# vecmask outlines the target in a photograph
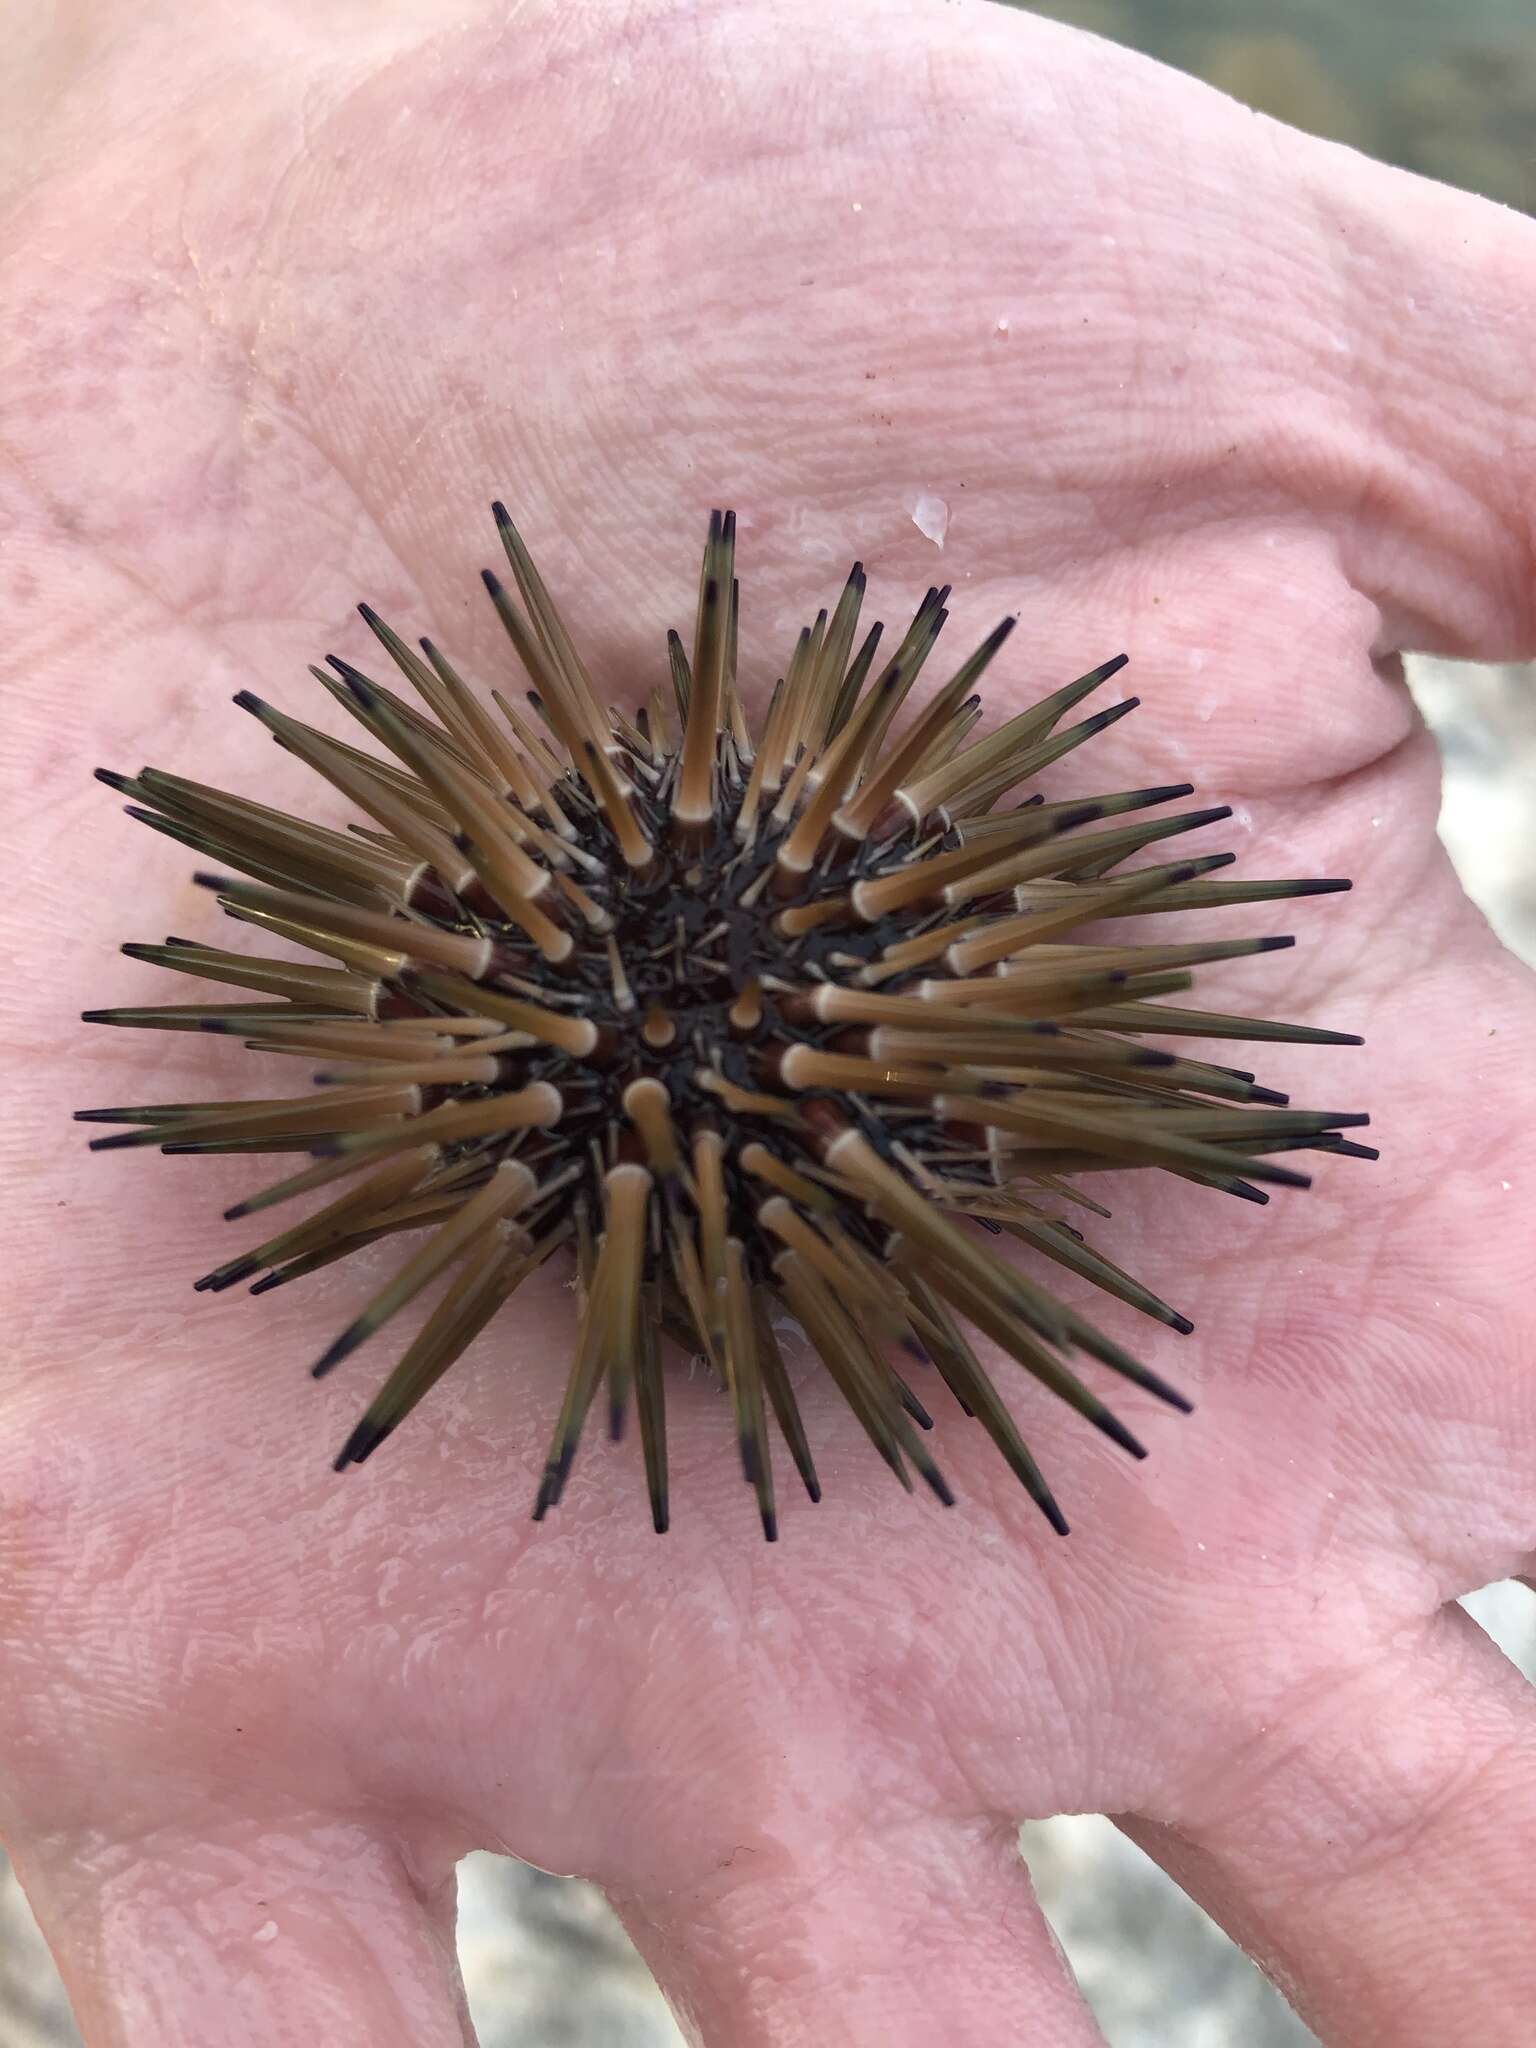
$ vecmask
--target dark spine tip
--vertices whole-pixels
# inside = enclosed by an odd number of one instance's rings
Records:
[[[937,1499],[946,1507],[952,1507],[956,1504],[955,1495],[943,1475],[936,1466],[929,1465],[924,1471],[923,1476]]]
[[[1050,1525],[1058,1536],[1065,1537],[1070,1536],[1070,1526],[1054,1499],[1049,1496],[1039,1503],[1044,1514]]]
[[[366,602],[360,601],[357,606],[358,613],[371,628],[377,628],[383,623],[376,611]]]
[[[392,1422],[373,1427],[364,1442],[354,1455],[352,1462],[357,1465],[365,1462],[394,1432],[396,1425]]]
[[[233,694],[233,703],[256,716],[260,716],[270,708],[265,701],[247,688]]]
[[[230,876],[200,870],[195,871],[191,879],[196,886],[218,893],[239,886],[235,878]]]
[[[1312,1178],[1310,1174],[1293,1169],[1279,1167],[1271,1164],[1264,1164],[1262,1176],[1276,1185],[1306,1190],[1312,1186]],[[1250,1162],[1248,1171],[1256,1173],[1260,1171],[1258,1163]]]
[[[312,1377],[318,1379],[326,1375],[348,1356],[363,1340],[368,1333],[367,1329],[354,1324],[340,1334],[330,1345],[310,1369]]]
[[[1271,935],[1259,940],[1257,950],[1261,952],[1268,952],[1292,948],[1296,943],[1294,935]]]
[[[353,1430],[332,1464],[332,1470],[339,1473],[349,1466],[362,1464],[392,1432],[394,1424],[377,1424],[364,1417]]]
[[[206,1274],[193,1283],[194,1291],[221,1292],[237,1284],[259,1270],[262,1262],[253,1257],[246,1257]]]
[[[337,667],[342,686],[355,704],[366,710],[374,709],[378,700],[367,679],[357,671],[331,657],[326,657]]]
[[[1138,1381],[1148,1391],[1181,1414],[1191,1414],[1195,1403],[1158,1375],[1143,1368]]]
[[[94,1151],[104,1151],[114,1149],[126,1149],[145,1144],[148,1135],[139,1129],[129,1132],[119,1132],[109,1136],[89,1140],[88,1149]]]
[[[131,778],[105,768],[97,767],[93,772],[94,778],[121,794],[131,794],[133,785]]]
[[[501,596],[503,589],[501,582],[494,572],[488,569],[482,569],[481,574],[482,581],[488,593],[495,599]]]
[[[1144,1459],[1147,1455],[1146,1449],[1115,1415],[1107,1410],[1101,1410],[1090,1418],[1098,1429],[1118,1446],[1138,1460]]]
[[[1105,815],[1105,807],[1099,803],[1086,803],[1076,807],[1057,822],[1055,829],[1057,833],[1063,833],[1084,824],[1098,820]]]
[[[1170,1326],[1178,1333],[1182,1335],[1188,1335],[1193,1333],[1195,1327],[1193,1321],[1181,1313],[1175,1312],[1170,1319]]]
[[[532,1520],[542,1522],[549,1509],[559,1500],[560,1484],[558,1474],[552,1469],[546,1469],[539,1486],[532,1512]]]
[[[1139,706],[1141,700],[1135,696],[1131,696],[1097,714],[1085,722],[1086,731],[1091,734],[1104,730]]]
[[[761,1519],[765,1542],[777,1543],[779,1535],[777,1517],[772,1509],[766,1508],[762,1510]]]

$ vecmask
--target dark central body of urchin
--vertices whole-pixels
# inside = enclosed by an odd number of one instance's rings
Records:
[[[951,1497],[921,1435],[932,1423],[910,1379],[937,1377],[989,1434],[1057,1529],[1067,1525],[968,1334],[974,1328],[1133,1455],[1142,1448],[1074,1368],[1080,1354],[1181,1408],[1181,1396],[1043,1283],[1052,1263],[1181,1333],[1189,1321],[1087,1242],[1077,1218],[1108,1213],[1078,1183],[1097,1170],[1152,1165],[1247,1200],[1306,1178],[1273,1156],[1301,1149],[1374,1157],[1339,1134],[1364,1116],[1295,1110],[1246,1071],[1147,1046],[1146,1037],[1357,1043],[1343,1034],[1171,1006],[1198,964],[1289,946],[1289,937],[1164,940],[1176,912],[1332,891],[1344,882],[1211,881],[1227,853],[1128,866],[1144,850],[1230,815],[1224,808],[1167,813],[1188,784],[1045,802],[1030,782],[1137,702],[1067,721],[1124,660],[1111,660],[979,738],[978,679],[1009,633],[1007,620],[920,710],[895,724],[945,622],[947,590],[929,590],[899,648],[877,668],[878,625],[855,646],[865,578],[857,564],[836,606],[804,630],[755,737],[737,691],[734,518],[712,515],[691,656],[670,636],[671,683],[634,716],[602,708],[561,618],[502,508],[495,508],[523,608],[493,575],[485,582],[534,688],[523,713],[494,691],[495,715],[429,640],[415,653],[365,606],[362,611],[414,694],[403,698],[342,660],[312,672],[383,751],[359,750],[242,692],[237,701],[345,796],[358,818],[339,832],[161,770],[100,777],[132,798],[129,812],[236,874],[200,874],[228,912],[309,956],[267,958],[176,939],[126,952],[247,993],[241,1001],[87,1013],[95,1022],[237,1035],[253,1050],[320,1062],[306,1095],[80,1112],[88,1120],[136,1125],[95,1145],[301,1155],[304,1163],[227,1213],[243,1218],[314,1193],[320,1204],[196,1283],[269,1290],[397,1233],[415,1248],[314,1367],[328,1372],[428,1286],[440,1297],[335,1462],[361,1464],[552,1253],[575,1257],[579,1309],[574,1356],[534,1512],[559,1501],[589,1409],[603,1397],[613,1436],[636,1409],[655,1527],[668,1526],[664,1346],[707,1359],[729,1392],[741,1459],[770,1539],[776,1532],[770,1410],[813,1500],[820,1484],[776,1332],[797,1323],[886,1463]],[[1028,1267],[1006,1261],[971,1225],[1026,1248]]]

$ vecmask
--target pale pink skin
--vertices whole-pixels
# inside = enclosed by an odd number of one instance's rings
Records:
[[[471,2038],[452,1954],[453,1860],[480,1844],[595,1878],[615,1901],[693,2038],[719,2048],[1097,2041],[1015,1854],[1020,1817],[1107,1810],[1249,1947],[1330,2044],[1528,2043],[1536,1988],[1536,1730],[1529,1691],[1452,1599],[1530,1565],[1536,1537],[1531,983],[1468,904],[1434,838],[1437,764],[1391,659],[1405,645],[1494,658],[1536,649],[1531,479],[1536,227],[1303,137],[1103,43],[984,7],[914,4],[459,7],[94,5],[24,15],[0,106],[0,586],[5,642],[8,1353],[0,1396],[0,1820],[94,2048],[462,2043]],[[707,507],[738,508],[746,670],[761,702],[794,632],[861,553],[887,620],[951,577],[950,665],[1007,610],[1023,620],[989,687],[995,716],[1125,646],[1145,705],[1052,781],[1065,792],[1184,777],[1243,810],[1209,835],[1254,874],[1351,874],[1353,896],[1221,914],[1222,932],[1296,931],[1298,949],[1206,980],[1225,1006],[1365,1032],[1368,1050],[1255,1050],[1300,1103],[1376,1111],[1381,1163],[1334,1162],[1263,1211],[1181,1183],[1123,1176],[1098,1241],[1197,1319],[1188,1340],[1105,1303],[1104,1324],[1198,1397],[1189,1419],[1113,1390],[1152,1455],[1136,1466],[1004,1363],[1015,1408],[1075,1527],[1055,1539],[979,1432],[945,1402],[937,1446],[961,1504],[904,1497],[817,1372],[799,1375],[827,1498],[812,1510],[779,1457],[784,1540],[765,1549],[711,1388],[672,1381],[673,1532],[651,1534],[635,1444],[589,1443],[555,1517],[528,1519],[571,1339],[562,1275],[527,1291],[369,1467],[335,1477],[328,1462],[399,1346],[384,1338],[318,1386],[304,1369],[389,1265],[383,1253],[269,1299],[194,1296],[190,1280],[255,1238],[218,1215],[267,1165],[87,1154],[72,1106],[287,1091],[303,1074],[207,1042],[79,1027],[81,1007],[196,998],[194,986],[114,957],[120,939],[224,935],[183,851],[125,821],[89,769],[152,762],[330,814],[323,793],[226,700],[243,685],[323,717],[303,664],[331,649],[369,661],[358,596],[505,685],[511,660],[477,585],[494,495],[508,498],[609,694],[630,701],[661,672],[664,627],[687,627]],[[953,508],[942,557],[907,516],[925,488]]]

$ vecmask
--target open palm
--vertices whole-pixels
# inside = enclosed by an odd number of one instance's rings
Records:
[[[1536,1992],[1536,1730],[1521,1682],[1449,1602],[1535,1550],[1531,987],[1462,897],[1434,840],[1437,769],[1390,659],[1401,645],[1506,655],[1536,644],[1527,401],[1531,226],[1292,135],[1118,51],[1020,17],[929,5],[477,10],[306,8],[188,29],[174,8],[92,12],[16,69],[0,241],[0,583],[7,625],[5,758],[14,794],[6,992],[12,1356],[0,1394],[0,1820],[93,2043],[450,2043],[470,2038],[452,1958],[452,1863],[486,1845],[604,1885],[684,2018],[709,2044],[1089,2042],[1098,2038],[1031,1898],[1013,1841],[1020,1817],[1110,1811],[1278,1975],[1329,2043],[1520,2042]],[[64,1119],[74,1104],[257,1092],[262,1070],[200,1040],[79,1029],[81,1007],[169,999],[163,978],[112,957],[118,940],[214,929],[185,855],[120,820],[88,771],[154,763],[322,815],[325,795],[226,704],[245,685],[308,717],[307,661],[361,651],[360,596],[497,681],[507,656],[477,586],[492,496],[510,499],[607,695],[631,701],[657,677],[710,504],[739,509],[744,676],[759,689],[857,552],[884,617],[910,607],[936,560],[908,513],[920,492],[946,501],[954,634],[971,646],[1007,610],[1023,619],[989,686],[996,716],[1125,647],[1143,705],[1051,792],[1184,778],[1237,809],[1225,831],[1251,874],[1352,874],[1353,896],[1292,906],[1297,950],[1201,980],[1215,1004],[1363,1032],[1366,1051],[1275,1048],[1261,1074],[1306,1103],[1373,1110],[1381,1163],[1319,1160],[1315,1187],[1256,1209],[1184,1183],[1113,1182],[1102,1246],[1196,1320],[1185,1340],[1109,1306],[1103,1321],[1198,1400],[1189,1420],[1122,1398],[1153,1456],[1135,1468],[1003,1362],[996,1368],[1075,1528],[1059,1541],[953,1406],[938,1433],[958,1507],[904,1497],[814,1369],[799,1375],[826,1499],[789,1504],[778,1548],[761,1545],[720,1400],[702,1378],[672,1386],[673,1530],[652,1536],[634,1445],[589,1444],[556,1516],[528,1520],[570,1342],[562,1275],[541,1275],[366,1470],[334,1476],[329,1460],[389,1361],[368,1350],[316,1387],[303,1369],[389,1264],[387,1248],[260,1301],[192,1295],[190,1279],[239,1249],[217,1212],[265,1176],[237,1162],[87,1157]]]

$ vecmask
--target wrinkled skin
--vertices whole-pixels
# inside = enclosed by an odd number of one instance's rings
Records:
[[[1391,657],[1405,645],[1494,658],[1533,650],[1531,223],[1292,134],[1109,46],[990,9],[909,4],[468,8],[101,5],[24,19],[0,121],[0,591],[6,642],[8,1356],[0,1398],[0,1819],[93,2046],[456,2044],[471,2038],[452,1959],[453,1859],[488,1844],[606,1887],[694,2037],[718,2047],[1097,2040],[1016,1859],[1019,1817],[1107,1810],[1275,1973],[1328,2044],[1524,2043],[1536,1994],[1536,1734],[1529,1691],[1451,1600],[1530,1565],[1536,1530],[1531,984],[1465,901],[1434,838],[1437,767]],[[182,851],[124,821],[89,769],[152,762],[328,813],[323,795],[226,701],[242,685],[322,716],[302,666],[331,647],[366,661],[359,595],[503,683],[510,661],[476,585],[494,494],[510,500],[606,687],[627,701],[658,672],[665,625],[687,625],[706,508],[740,511],[746,669],[759,692],[857,552],[891,621],[940,573],[954,581],[952,658],[1011,609],[1024,620],[990,686],[994,716],[1125,646],[1145,705],[1051,785],[1087,791],[1191,774],[1251,873],[1352,874],[1353,896],[1222,914],[1222,931],[1297,931],[1297,950],[1208,977],[1212,1001],[1365,1032],[1367,1051],[1260,1049],[1263,1074],[1307,1104],[1374,1111],[1381,1163],[1332,1162],[1262,1211],[1180,1182],[1112,1181],[1103,1245],[1197,1319],[1184,1341],[1108,1303],[1104,1322],[1198,1398],[1190,1419],[1119,1398],[1153,1455],[1135,1467],[1005,1366],[1015,1408],[1075,1527],[1054,1539],[976,1429],[946,1405],[937,1445],[961,1504],[906,1499],[809,1366],[800,1374],[827,1499],[787,1501],[782,1543],[763,1548],[717,1395],[679,1370],[673,1387],[674,1530],[650,1534],[635,1444],[590,1443],[556,1517],[527,1519],[572,1327],[561,1275],[527,1291],[367,1470],[334,1477],[328,1460],[394,1353],[385,1339],[319,1386],[303,1370],[382,1270],[375,1259],[263,1300],[193,1296],[189,1281],[237,1247],[218,1213],[265,1165],[86,1154],[71,1106],[285,1090],[295,1076],[200,1041],[80,1028],[80,1007],[190,996],[112,948],[172,931],[223,936]],[[922,488],[952,507],[942,558],[906,516]]]

